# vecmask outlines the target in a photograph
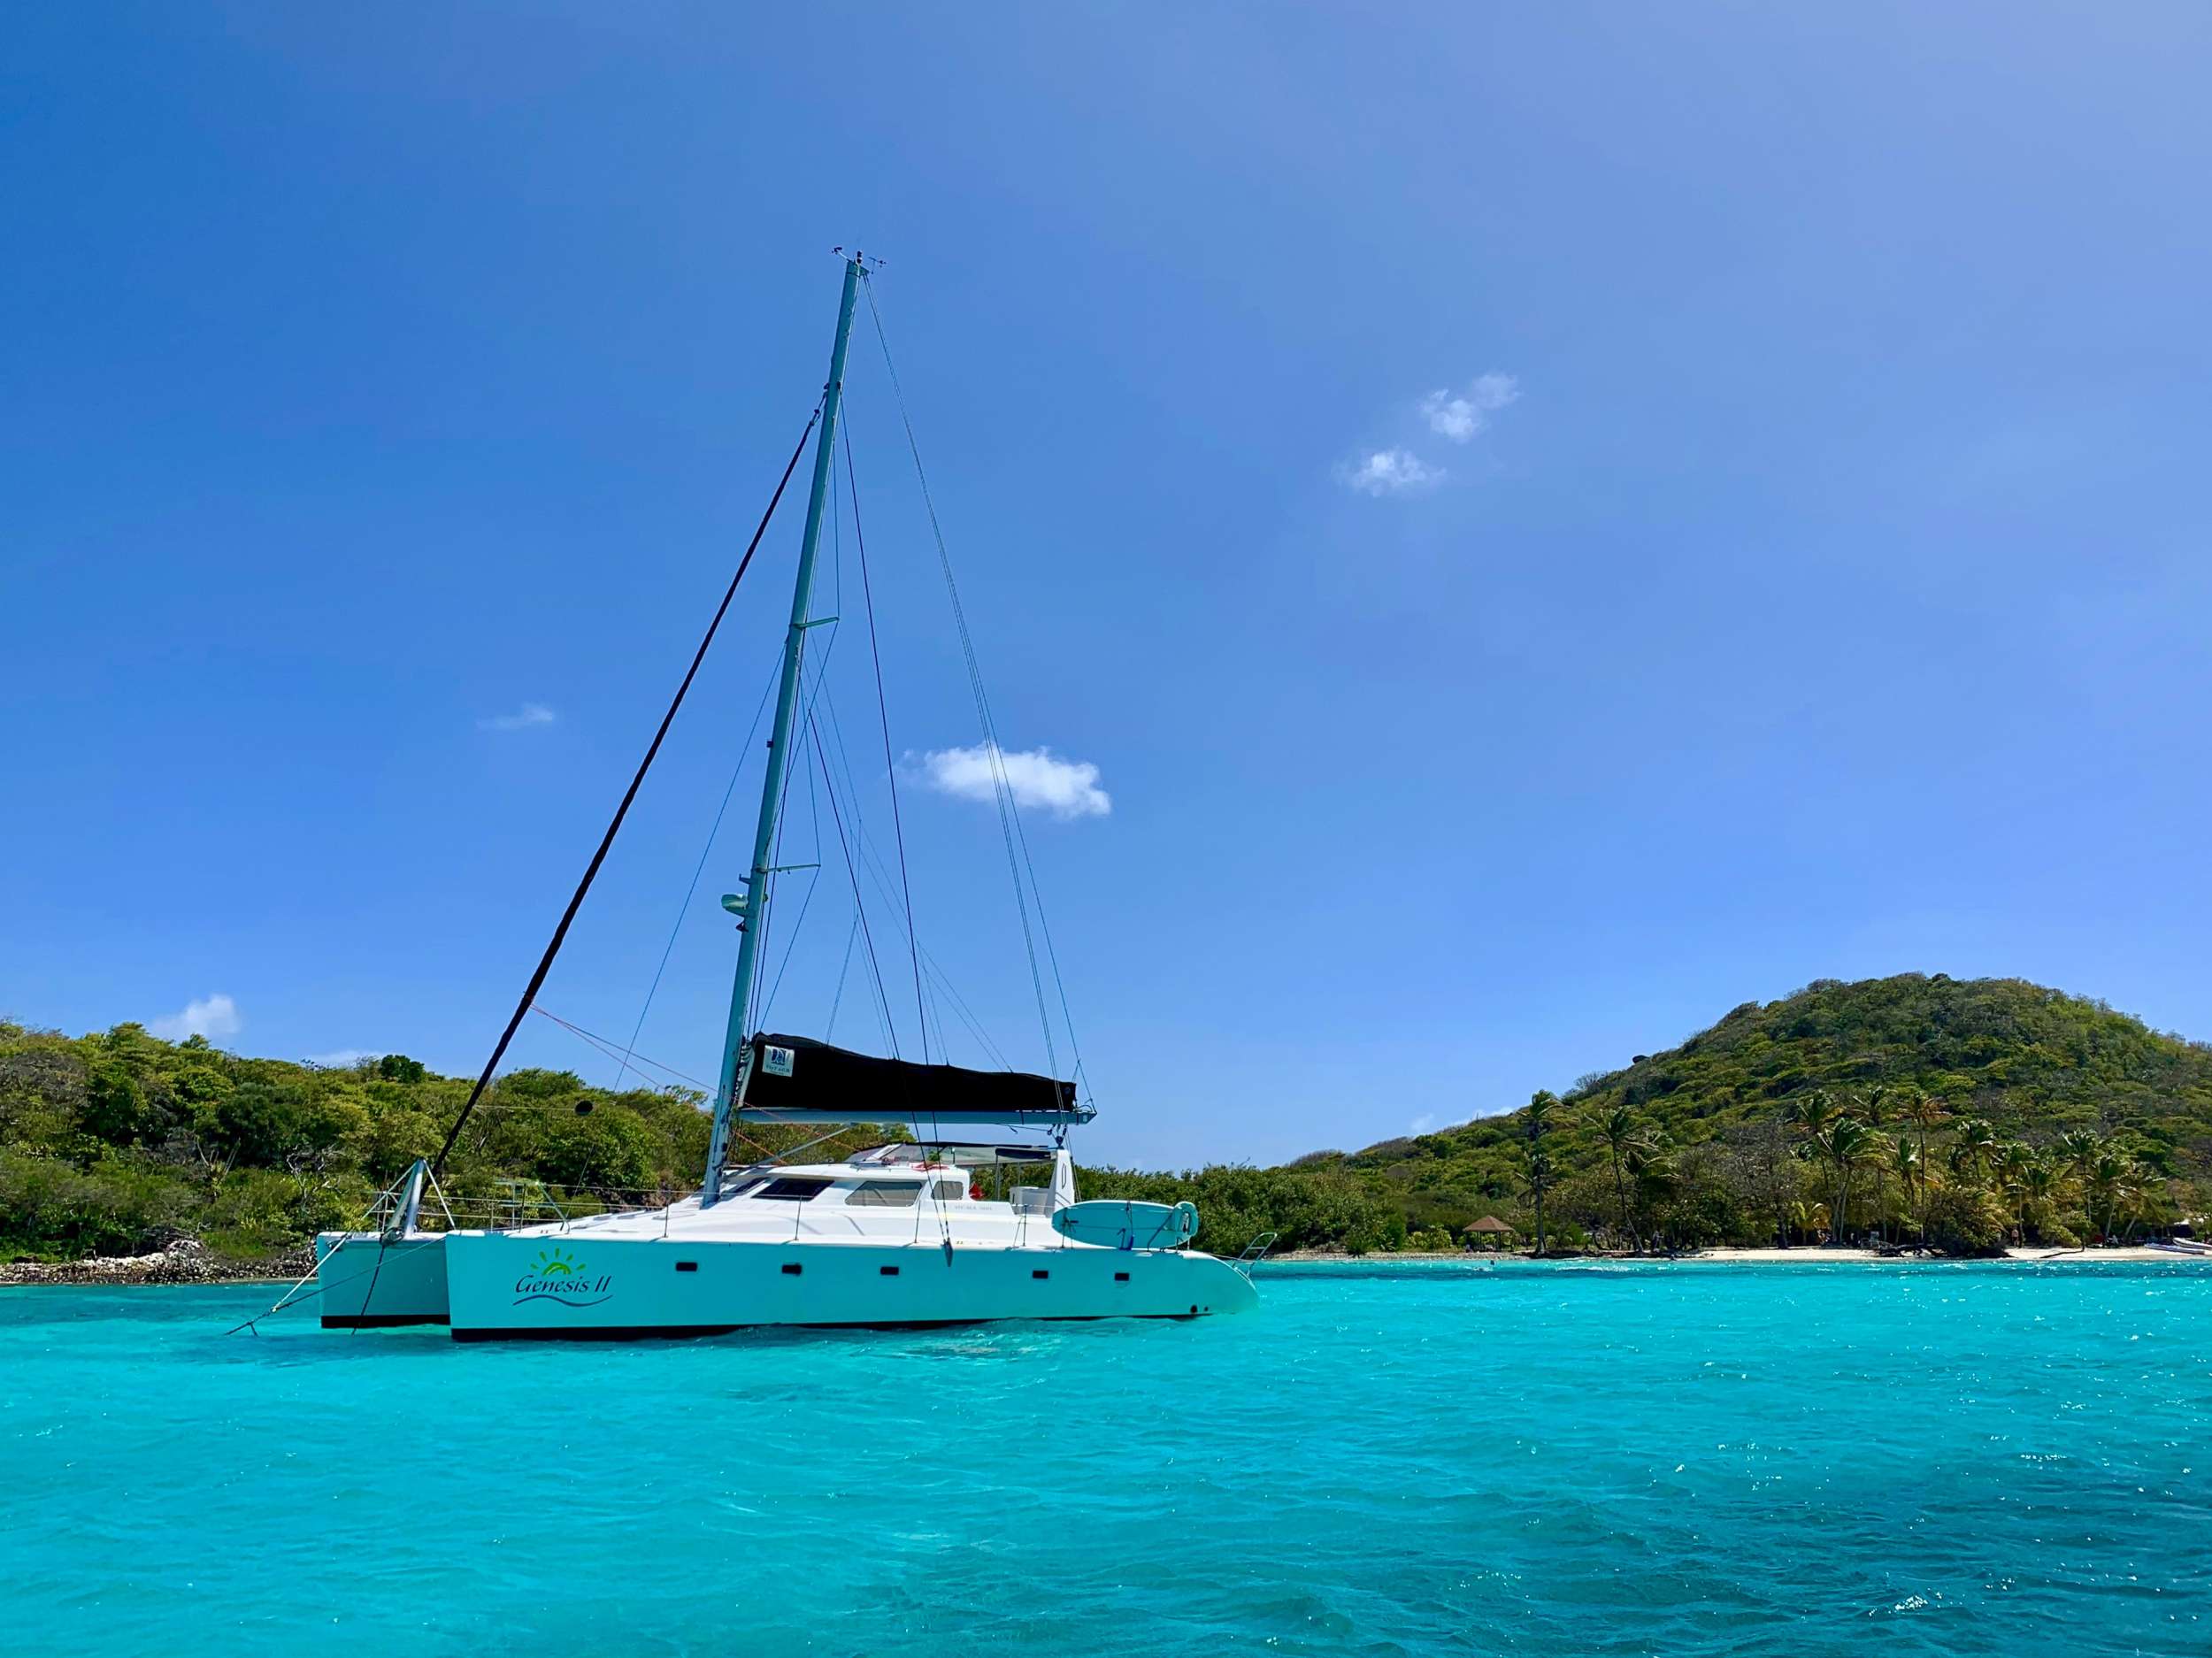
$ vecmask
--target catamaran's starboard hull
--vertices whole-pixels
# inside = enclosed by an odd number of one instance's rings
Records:
[[[708,1335],[755,1326],[916,1326],[1022,1319],[1090,1319],[1127,1316],[1190,1318],[1246,1310],[1257,1303],[1249,1280],[1217,1257],[1187,1251],[1123,1251],[1058,1244],[1033,1247],[944,1249],[940,1242],[788,1244],[766,1241],[455,1233],[447,1239],[450,1321],[455,1339],[618,1339]]]
[[[330,1232],[317,1236],[317,1302],[323,1328],[347,1329],[446,1324],[449,1314],[444,1234],[414,1232],[393,1238],[376,1232]]]

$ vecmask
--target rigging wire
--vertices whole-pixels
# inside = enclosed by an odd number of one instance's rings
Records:
[[[879,721],[896,841],[921,1043],[923,1063],[928,1063],[928,1023],[923,994],[919,953],[891,741],[871,582],[856,489],[856,474],[852,464],[849,422],[841,435],[844,443],[846,480],[850,493],[855,520],[856,541],[879,704]]]
[[[634,777],[557,926],[544,953],[492,1053],[431,1165],[432,1174],[441,1172],[465,1124],[487,1087],[545,979],[653,763],[766,531],[820,415],[823,405],[818,402],[692,660]]]
[[[871,971],[887,1026],[890,1025],[888,1007],[879,962],[872,940],[872,933],[867,924],[856,869],[833,788],[828,789],[833,821],[851,883],[863,937],[866,944]],[[811,707],[807,711],[808,728],[814,737],[810,750],[827,784],[828,771]],[[895,1027],[889,1031],[894,1059],[899,1057]]]
[[[604,1055],[612,1056],[614,1050],[612,1040],[598,1036],[534,1003],[531,1009],[572,1033]],[[709,1085],[670,1066],[640,1057],[638,1063],[663,1071],[694,1086],[699,1093],[710,1094],[712,1091]],[[731,1135],[767,1157],[779,1155],[763,1144],[733,1128]]]
[[[808,773],[810,807],[816,862],[797,914],[793,922],[780,963],[762,1004],[758,1028],[764,1028],[781,985],[795,953],[802,929],[820,879],[819,807],[811,771]]]
[[[895,912],[898,907],[882,858],[868,833],[866,824],[858,809],[859,789],[852,771],[832,688],[823,686],[819,701],[829,717],[828,747],[834,750],[846,795],[854,807],[854,840],[872,882]],[[965,1027],[975,1037],[979,1048],[1002,1070],[1016,1069],[984,1027],[934,954],[914,940],[928,980],[952,999]],[[937,1020],[940,1055],[949,1055],[941,1013]]]
[[[1021,828],[979,666],[954,577],[949,551],[929,489],[917,438],[892,357],[871,280],[863,275],[872,319],[905,430],[943,574],[984,737],[1018,907],[1050,1068],[1057,1071],[1056,1050],[1030,920],[1030,893],[1024,888],[1024,871],[1026,867],[1029,887],[1035,887],[1034,870]],[[1046,933],[1047,956],[1051,966],[1079,1078],[1081,1074],[1081,1061],[1060,971],[1039,894],[1037,927]]]
[[[823,1038],[826,1044],[833,1039],[835,1020],[841,1005],[854,946],[856,941],[859,929],[859,918],[856,911],[854,923],[849,930],[848,940],[834,991]]]
[[[544,1008],[534,1003],[530,1010],[570,1032],[608,1055],[612,1056],[619,1051],[612,1040],[588,1031]],[[635,1058],[637,1064],[664,1072],[704,1093],[711,1093],[710,1086],[670,1065],[639,1055]]]
[[[618,1088],[629,1068],[636,1043],[657,994],[704,869],[715,844],[727,809],[749,754],[751,746],[777,682],[773,664],[764,687],[700,856],[674,920],[611,1086]]]

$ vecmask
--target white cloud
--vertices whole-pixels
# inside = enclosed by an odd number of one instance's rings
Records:
[[[345,1048],[325,1053],[304,1055],[305,1063],[320,1067],[337,1069],[351,1069],[364,1061],[381,1057],[383,1051],[357,1048]]]
[[[927,752],[907,764],[929,788],[959,798],[988,802],[995,797],[995,772],[1001,774],[1018,807],[1046,810],[1062,820],[1109,814],[1111,798],[1099,785],[1100,769],[1094,764],[1065,760],[1042,747],[1028,751],[995,751],[988,744]]]
[[[1420,411],[1432,431],[1459,444],[1467,442],[1488,426],[1490,415],[1517,400],[1520,393],[1516,378],[1492,371],[1478,377],[1464,394],[1455,395],[1443,388],[1430,393],[1421,401]]]
[[[1408,1133],[1417,1136],[1428,1132],[1434,1125],[1436,1119],[1433,1113],[1428,1113],[1417,1117],[1409,1125]]]
[[[480,719],[477,724],[481,730],[507,732],[555,724],[557,715],[549,706],[536,702],[525,702],[518,711]]]
[[[1469,442],[1489,426],[1491,415],[1518,399],[1519,387],[1514,376],[1493,371],[1478,376],[1462,394],[1440,388],[1420,399],[1417,411],[1432,432],[1460,445]],[[1432,464],[1406,448],[1394,447],[1362,453],[1339,470],[1340,480],[1350,487],[1376,497],[1422,491],[1440,484],[1449,476],[1444,468]]]
[[[206,998],[189,1002],[181,1012],[153,1020],[147,1026],[151,1034],[167,1040],[180,1040],[194,1034],[211,1039],[236,1034],[243,1025],[232,996],[218,994]]]
[[[1401,448],[1369,453],[1355,464],[1347,467],[1342,476],[1348,486],[1376,497],[1434,486],[1447,476],[1442,469],[1431,467],[1412,453]]]

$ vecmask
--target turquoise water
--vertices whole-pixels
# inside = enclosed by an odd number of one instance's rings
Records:
[[[386,1642],[411,1655],[519,1654],[2204,1654],[2212,1642],[2212,1268],[2156,1265],[1262,1269],[1263,1309],[1242,1319],[757,1336],[663,1346],[457,1347],[435,1332],[331,1333],[281,1321],[257,1339],[221,1332],[270,1298],[265,1290],[0,1291],[0,1626],[12,1650],[63,1654],[294,1653]]]

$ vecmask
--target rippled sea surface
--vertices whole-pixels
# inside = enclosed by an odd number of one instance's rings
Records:
[[[1107,1323],[893,1333],[768,1334],[665,1345],[457,1347],[439,1332],[333,1333],[281,1318],[257,1337],[223,1332],[271,1299],[263,1288],[0,1291],[0,1625],[10,1650],[52,1654],[305,1653],[373,1641],[409,1654],[2206,1654],[2212,1643],[2212,1267],[2137,1265],[1263,1268],[1257,1314],[1190,1324]]]

